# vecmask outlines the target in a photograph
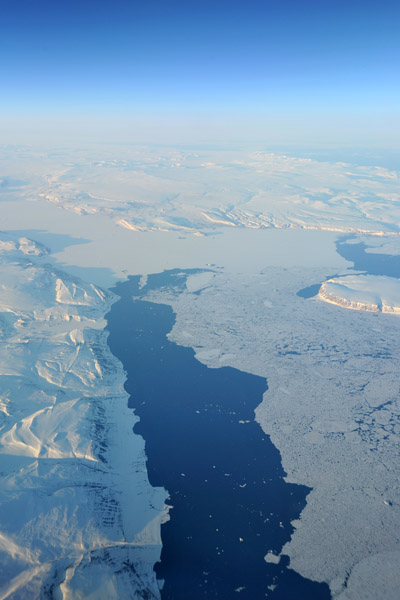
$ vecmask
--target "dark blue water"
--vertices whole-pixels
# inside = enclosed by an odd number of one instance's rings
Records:
[[[341,237],[336,243],[336,249],[339,255],[354,264],[353,268],[356,270],[364,271],[368,274],[373,275],[382,275],[391,277],[400,278],[400,255],[379,254],[371,252],[366,252],[368,245],[363,242],[355,243],[347,243],[356,236],[351,235]]]
[[[288,559],[283,557],[279,565],[268,563],[263,558],[270,549],[278,554],[293,532],[290,521],[298,518],[305,505],[309,488],[285,483],[280,454],[254,419],[254,410],[260,403],[267,386],[266,379],[227,367],[211,370],[196,360],[192,349],[181,347],[169,341],[166,336],[174,325],[175,315],[169,306],[152,303],[141,299],[149,290],[164,286],[181,288],[184,284],[186,275],[174,270],[149,277],[146,287],[139,289],[139,277],[130,277],[128,281],[117,284],[114,290],[120,297],[107,316],[111,352],[121,360],[127,372],[126,390],[130,395],[129,405],[141,419],[133,430],[144,437],[150,485],[166,487],[171,503],[170,520],[162,526],[162,543],[161,562],[156,565],[157,577],[165,582],[161,593],[163,600],[235,599],[257,600],[268,597],[278,600],[324,600],[330,598],[329,586],[306,580],[288,568]]]
[[[310,298],[315,297],[318,293],[321,286],[321,283],[317,283],[319,284],[314,284],[300,290],[295,294],[298,296],[306,299]]]
[[[353,243],[348,243],[357,237],[353,235],[346,235],[340,237],[336,244],[336,249],[339,255],[348,261],[353,263],[353,267],[348,267],[372,275],[380,275],[397,278],[400,278],[400,255],[379,254],[365,251],[370,247],[363,242]],[[309,286],[298,291],[296,295],[306,299],[314,297],[318,294],[321,284],[317,283]],[[340,275],[336,274],[327,276],[327,280]],[[342,273],[341,277],[345,276]]]

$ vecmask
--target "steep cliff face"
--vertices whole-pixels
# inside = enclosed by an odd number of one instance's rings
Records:
[[[400,280],[388,277],[381,276],[361,275],[354,275],[328,280],[322,284],[318,295],[321,300],[350,309],[373,312],[394,313],[400,313]]]
[[[127,395],[123,387],[125,376],[119,361],[110,353],[106,341],[104,316],[115,299],[113,295],[56,270],[49,264],[46,249],[25,238],[15,239],[3,235],[0,241],[0,450],[1,457],[0,490],[0,587],[2,598],[76,597],[77,589],[82,597],[113,598],[160,597],[152,566],[160,554],[159,528],[164,506],[165,492],[149,485],[146,472],[143,440],[132,432],[136,417],[127,407]]]

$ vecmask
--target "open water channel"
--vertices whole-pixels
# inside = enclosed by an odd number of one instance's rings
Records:
[[[169,341],[167,336],[174,324],[175,316],[170,306],[150,302],[143,299],[150,290],[166,286],[183,287],[188,273],[170,271],[148,277],[146,286],[140,289],[138,276],[115,286],[114,290],[120,297],[108,315],[109,344],[112,352],[121,360],[127,372],[126,390],[130,395],[129,405],[140,419],[133,430],[144,437],[150,485],[164,487],[169,492],[170,520],[162,526],[162,561],[155,566],[163,600],[193,600],[210,598],[255,600],[267,597],[285,600],[330,599],[329,586],[307,580],[288,568],[288,558],[281,557],[278,565],[264,560],[269,551],[278,554],[293,532],[291,521],[299,517],[310,488],[286,483],[279,453],[254,418],[254,410],[260,403],[268,385],[266,379],[227,367],[210,369],[196,360],[192,349],[179,346]]]

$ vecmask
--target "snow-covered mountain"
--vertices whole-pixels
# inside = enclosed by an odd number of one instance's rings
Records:
[[[164,513],[165,491],[149,486],[146,472],[143,439],[131,432],[136,419],[127,406],[127,395],[123,387],[125,376],[120,364],[107,348],[104,316],[114,300],[114,295],[56,270],[49,264],[46,249],[30,240],[1,234],[0,247],[0,517],[0,598],[108,598],[160,597],[152,567],[160,555],[160,521]]]

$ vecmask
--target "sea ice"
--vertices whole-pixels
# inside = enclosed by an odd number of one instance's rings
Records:
[[[398,495],[399,468],[398,461],[399,433],[398,420],[400,409],[398,390],[399,326],[396,320],[368,312],[340,311],[316,298],[302,299],[295,292],[325,277],[327,269],[304,268],[286,269],[271,267],[256,275],[216,273],[206,294],[176,293],[165,290],[149,293],[150,300],[170,304],[178,317],[169,338],[181,345],[194,347],[197,359],[211,367],[219,368],[221,355],[225,357],[224,364],[266,377],[269,386],[255,417],[281,453],[287,481],[309,486],[312,490],[299,520],[293,523],[295,529],[290,542],[283,547],[281,553],[290,556],[290,567],[309,579],[329,582],[333,597],[342,600],[362,600],[376,598],[397,600],[400,538],[398,531],[400,507],[393,499]],[[272,306],[265,311],[265,300]]]

